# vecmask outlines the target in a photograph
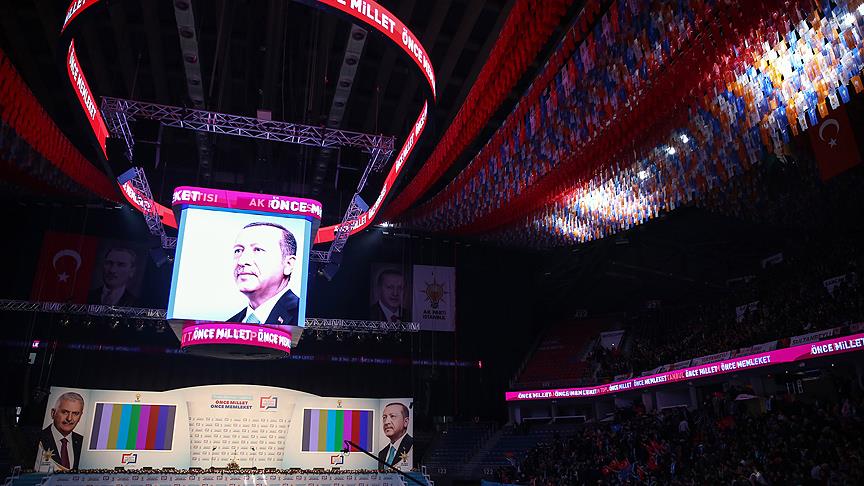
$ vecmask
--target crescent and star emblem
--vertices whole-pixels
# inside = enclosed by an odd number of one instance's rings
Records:
[[[58,261],[64,257],[72,257],[76,264],[73,273],[76,272],[80,268],[82,261],[80,254],[76,251],[69,249],[64,249],[55,253],[52,260],[52,265],[55,270]],[[67,282],[70,275],[65,272],[57,273],[58,282]]]
[[[839,134],[840,128],[839,124],[837,120],[832,118],[824,120],[820,125],[819,130],[819,136],[820,140],[827,142],[830,147],[836,147],[837,143],[838,143],[836,137]],[[835,130],[835,137],[833,137],[828,140],[824,139],[824,133],[825,129],[830,126],[833,126]]]

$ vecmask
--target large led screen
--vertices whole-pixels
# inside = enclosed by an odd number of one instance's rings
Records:
[[[305,321],[306,289],[311,238],[320,218],[320,204],[312,200],[196,188],[177,188],[174,197],[175,208],[180,207],[180,223],[167,316],[173,323],[182,322],[181,345],[243,345],[284,350],[286,337],[292,326],[303,326]]]

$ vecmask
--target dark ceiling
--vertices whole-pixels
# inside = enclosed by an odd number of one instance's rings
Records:
[[[343,129],[396,136],[397,150],[429,93],[421,74],[408,57],[376,32],[369,29],[341,121],[330,113],[352,26],[348,19],[331,11],[288,0],[193,0],[203,103],[203,109],[254,117],[259,109],[271,112],[273,120],[338,127]],[[340,220],[367,162],[367,155],[355,149],[328,152],[320,149],[209,134],[204,141],[214,153],[210,166],[201,168],[195,132],[165,128],[160,137],[156,123],[139,121],[132,126],[137,140],[134,165],[144,167],[157,201],[166,204],[175,185],[194,185],[311,197],[324,202],[326,224]],[[96,97],[111,96],[185,107],[195,106],[189,94],[175,8],[179,0],[103,0],[75,20],[75,42],[81,64]],[[513,0],[444,0],[440,1],[384,0],[379,2],[406,23],[426,47],[436,72],[439,97],[431,107],[428,127],[403,179],[415,171],[457,112],[494,44]],[[88,158],[100,165],[65,75],[63,57],[68,46],[58,40],[68,0],[18,0],[0,3],[0,44],[51,116]],[[110,151],[110,169],[115,177],[131,164]],[[373,176],[363,196],[374,200],[384,173]]]

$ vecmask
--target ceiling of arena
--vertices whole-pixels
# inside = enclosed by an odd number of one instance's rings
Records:
[[[298,2],[281,0],[214,0],[192,2],[196,26],[204,110],[256,117],[260,109],[276,120],[395,136],[397,151],[428,94],[425,82],[411,60],[375,31],[368,30],[343,115],[334,112],[334,97],[353,27],[348,18]],[[145,168],[156,201],[167,204],[174,186],[193,185],[311,197],[324,202],[326,224],[340,220],[369,157],[355,149],[331,150],[227,136],[207,135],[213,154],[211,168],[201,169],[195,132],[178,129],[160,129],[155,122],[138,121],[132,126],[136,137],[135,165]],[[77,20],[76,50],[94,94],[185,107],[194,106],[189,95],[173,1],[102,1]],[[514,0],[446,0],[433,2],[414,0],[381,0],[381,4],[405,22],[423,43],[437,74],[438,100],[431,105],[428,127],[399,183],[409,180],[454,118],[495,42]],[[53,119],[90,160],[101,168],[68,87],[62,61],[66,48],[57,39],[68,2],[64,0],[23,0],[0,3],[0,45]],[[532,70],[487,126],[495,128],[518,98]],[[109,175],[116,177],[131,165],[122,157],[111,157]],[[383,179],[383,174],[373,174],[364,196],[373,199]]]

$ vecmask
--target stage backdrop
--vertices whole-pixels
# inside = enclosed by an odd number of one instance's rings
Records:
[[[387,458],[392,436],[402,438],[396,444],[399,454],[392,454],[396,466],[407,470],[413,466],[413,415],[411,399],[347,398],[322,397],[294,390],[250,385],[213,385],[158,392],[77,389],[52,387],[47,407],[36,460],[36,469],[42,471],[61,468],[64,463],[73,468],[83,469],[161,467],[225,467],[232,461],[243,467],[274,468],[311,468],[378,469],[378,461],[358,452],[343,453],[344,441],[350,440],[379,457]],[[63,430],[67,439],[66,457],[61,457]]]
[[[455,331],[455,267],[413,265],[413,321],[421,324],[421,329],[431,331]]]

